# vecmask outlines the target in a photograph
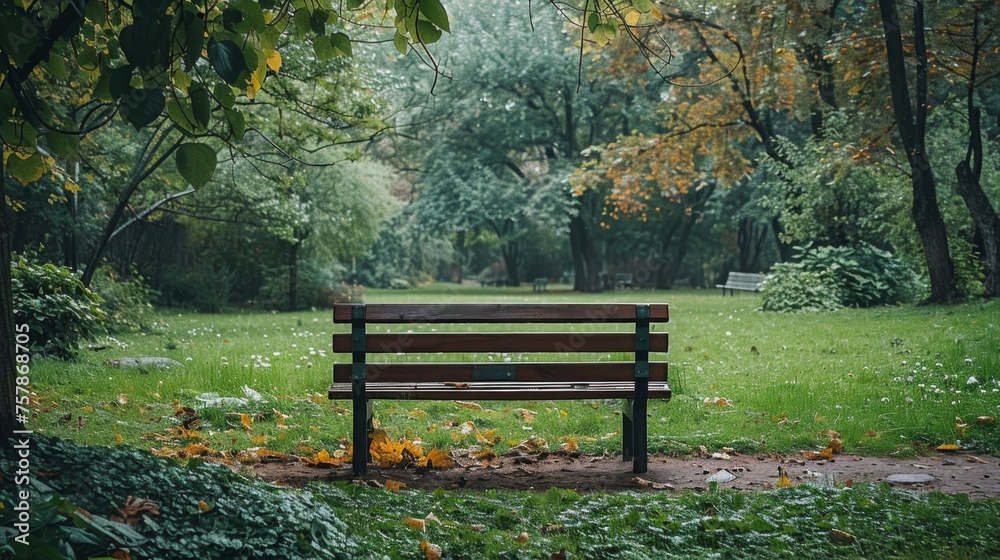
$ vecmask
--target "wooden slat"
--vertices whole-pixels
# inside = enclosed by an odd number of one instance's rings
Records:
[[[390,382],[396,383],[450,382],[457,383],[473,383],[473,368],[481,365],[498,366],[506,365],[516,367],[516,378],[510,383],[544,381],[560,381],[570,383],[581,383],[605,381],[618,381],[625,382],[634,380],[635,363],[629,362],[502,363],[481,364],[465,363],[430,363],[367,364],[366,375],[368,383]],[[334,383],[350,383],[352,364],[334,364]],[[650,367],[650,381],[667,381],[667,362],[651,362]]]
[[[613,323],[633,322],[635,318],[635,304],[366,304],[366,323],[570,323],[574,322]],[[351,323],[351,304],[336,304],[334,310],[334,323]],[[669,317],[668,304],[651,304],[651,322],[667,322]]]
[[[635,333],[487,333],[470,332],[466,333],[432,333],[366,334],[366,351],[370,353],[465,352],[633,352],[635,348]],[[333,351],[339,353],[351,353],[352,342],[350,333],[334,333],[333,338]],[[650,352],[668,352],[668,333],[650,333]]]
[[[617,398],[632,398],[634,394],[634,383],[607,382],[586,384],[548,383],[511,383],[502,384],[494,383],[470,383],[467,388],[460,388],[442,383],[381,384],[377,383],[367,383],[366,392],[369,399],[437,400],[562,400]],[[663,380],[649,383],[649,398],[669,400],[672,395],[669,385]],[[330,399],[351,399],[351,383],[336,383],[330,386],[328,394]]]

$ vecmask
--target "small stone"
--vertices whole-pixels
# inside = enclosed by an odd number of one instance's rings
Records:
[[[706,482],[715,482],[721,484],[727,483],[732,481],[736,479],[737,477],[727,470],[722,469],[717,472],[706,478]]]
[[[905,485],[924,484],[933,482],[937,480],[934,476],[926,474],[895,474],[887,477],[886,481],[892,484]]]

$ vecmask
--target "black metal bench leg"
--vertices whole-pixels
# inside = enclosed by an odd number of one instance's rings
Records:
[[[368,418],[369,407],[365,394],[365,380],[355,380],[352,388],[353,404],[353,471],[356,476],[366,475],[369,451]]]
[[[622,409],[623,427],[622,431],[623,451],[623,461],[629,461],[633,459],[634,445],[633,403],[632,399],[622,399]]]
[[[632,406],[633,416],[632,420],[634,432],[634,442],[635,456],[633,462],[633,473],[645,473],[647,469],[647,432],[648,428],[647,417],[648,379],[636,379],[636,399]]]

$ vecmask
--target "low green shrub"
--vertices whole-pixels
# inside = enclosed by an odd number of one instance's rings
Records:
[[[235,474],[225,467],[190,460],[186,466],[127,447],[88,446],[35,435],[31,443],[32,471],[52,474],[47,483],[58,492],[96,515],[109,515],[125,505],[129,497],[142,498],[158,505],[159,515],[144,515],[133,528],[147,540],[136,558],[173,560],[194,559],[268,559],[285,558],[329,560],[358,557],[358,545],[346,535],[347,528],[330,506],[318,500],[309,492],[278,487]],[[9,452],[0,457],[0,469],[9,475],[15,467],[15,457]]]
[[[779,264],[768,277],[763,290],[764,310],[777,311],[809,310],[814,311],[830,310],[842,307],[868,307],[901,303],[912,301],[919,288],[917,276],[893,255],[867,244],[850,247],[801,247],[796,262]]]
[[[108,266],[103,266],[95,273],[92,283],[92,288],[103,300],[101,307],[106,313],[105,325],[109,333],[114,334],[140,332],[149,326],[153,309],[150,302],[151,292],[142,276],[135,274],[126,279],[119,276]]]
[[[103,299],[83,285],[80,279],[68,268],[48,263],[41,263],[26,255],[17,255],[12,262],[12,284],[15,321],[29,325],[33,351],[66,359],[73,357],[83,341],[91,340],[103,332],[103,324],[106,314],[100,307]]]
[[[834,276],[827,272],[816,272],[801,270],[792,263],[782,263],[775,266],[763,285],[763,310],[779,312],[800,311],[832,311],[843,307],[837,294],[839,289]]]
[[[29,484],[21,487],[28,486],[29,500],[22,500],[14,495],[15,487],[11,483],[0,488],[0,544],[1,557],[13,560],[43,559],[50,560],[74,560],[78,558],[108,557],[118,551],[142,555],[141,545],[147,540],[127,525],[84,510],[43,483],[32,478]],[[22,531],[20,515],[26,502],[30,508],[26,525],[29,531]],[[26,535],[26,541],[19,540],[20,535]]]

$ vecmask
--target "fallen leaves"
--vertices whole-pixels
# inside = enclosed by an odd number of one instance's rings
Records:
[[[803,459],[810,460],[826,460],[830,461],[834,460],[834,455],[843,452],[843,443],[839,438],[835,437],[831,439],[826,448],[819,452],[809,451],[803,451],[801,452]]]
[[[779,475],[777,485],[780,488],[787,488],[793,486],[793,484],[789,478],[784,468],[779,465],[778,469]]]
[[[472,402],[460,401],[456,400],[454,402],[463,408],[476,411],[482,411],[483,407],[477,403]]]
[[[427,541],[421,541],[420,546],[422,553],[423,551],[427,560],[440,560],[442,556],[442,551],[441,547],[435,544],[430,543]]]
[[[143,520],[145,516],[155,516],[160,514],[159,507],[156,503],[146,499],[140,498],[135,498],[131,495],[127,497],[124,507],[118,509],[116,514],[111,515],[109,519],[121,523],[134,527],[139,524]]]

